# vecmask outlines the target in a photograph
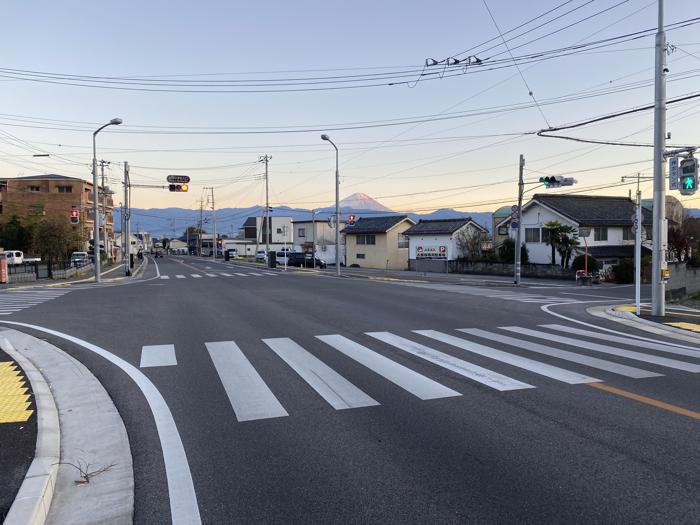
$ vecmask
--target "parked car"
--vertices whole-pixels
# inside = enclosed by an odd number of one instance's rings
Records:
[[[326,268],[326,262],[320,259],[315,258],[315,264],[311,254],[304,253],[298,252],[288,253],[287,266],[312,268],[313,267],[322,268]]]
[[[10,250],[4,252],[6,256],[7,264],[10,265],[18,265],[24,263],[24,256],[22,251],[16,250]]]
[[[154,258],[162,258],[164,255],[164,253],[162,249],[156,249],[154,253]]]
[[[82,251],[80,252],[72,252],[70,261],[72,266],[78,267],[86,265],[90,262],[90,258],[87,252]]]
[[[255,259],[257,261],[263,261],[263,262],[267,261],[267,255],[265,251],[266,250],[259,250],[256,252]]]

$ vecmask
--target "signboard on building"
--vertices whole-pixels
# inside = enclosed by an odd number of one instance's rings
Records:
[[[442,246],[434,245],[430,245],[426,246],[416,246],[416,258],[426,258],[443,259],[447,258],[447,246],[441,245]]]

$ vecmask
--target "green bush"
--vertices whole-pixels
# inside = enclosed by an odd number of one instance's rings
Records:
[[[515,242],[511,238],[504,240],[503,244],[499,247],[498,254],[499,259],[503,262],[508,263],[513,263],[515,254]],[[521,263],[525,264],[529,262],[529,253],[526,246],[523,244],[521,247]]]
[[[574,271],[583,270],[585,269],[585,254],[581,254],[574,258],[572,264],[572,268]],[[595,272],[600,270],[600,263],[594,258],[588,255],[588,272]]]
[[[629,284],[634,282],[634,261],[631,259],[622,259],[619,264],[613,266],[612,269],[615,281],[619,284]]]

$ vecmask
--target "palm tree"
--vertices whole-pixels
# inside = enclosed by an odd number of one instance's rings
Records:
[[[544,228],[549,231],[549,237],[546,242],[551,248],[551,264],[554,265],[556,264],[555,260],[556,252],[558,249],[561,242],[561,230],[563,226],[562,224],[555,220],[553,220],[544,224]]]
[[[571,256],[574,249],[580,245],[578,240],[576,228],[569,225],[562,225],[559,230],[559,243],[557,250],[561,257],[561,262],[562,268],[568,268]]]

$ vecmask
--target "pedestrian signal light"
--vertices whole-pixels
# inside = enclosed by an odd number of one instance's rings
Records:
[[[189,188],[188,184],[170,184],[169,187],[169,191],[172,192],[187,192]]]
[[[692,195],[697,191],[698,183],[698,166],[696,158],[689,158],[682,161],[680,165],[680,169],[679,190],[682,195]]]
[[[75,209],[72,209],[70,215],[70,222],[73,224],[78,224],[79,222],[79,210]]]

